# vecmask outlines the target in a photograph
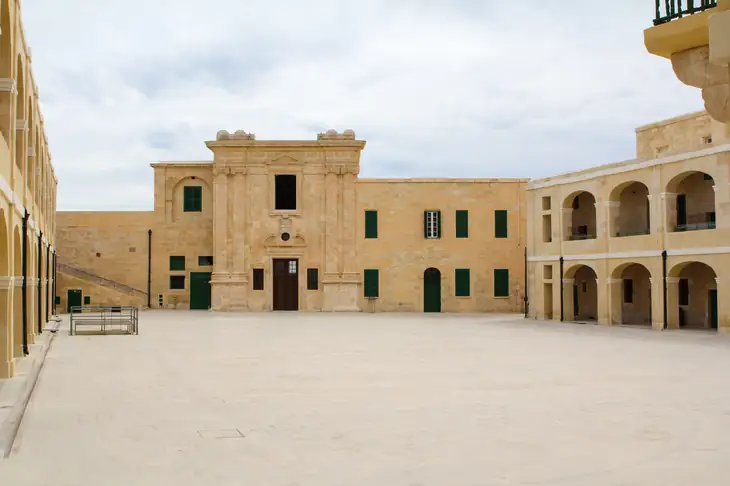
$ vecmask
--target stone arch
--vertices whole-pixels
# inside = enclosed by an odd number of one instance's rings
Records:
[[[597,273],[591,265],[585,264],[576,264],[568,268],[564,273],[563,285],[564,303],[564,312],[565,320],[572,321],[596,321],[598,318],[598,296]]]
[[[12,35],[14,31],[12,27],[10,11],[10,0],[0,0],[0,79],[5,85],[2,92],[0,90],[0,130],[9,148],[12,140],[11,126],[12,116],[14,116],[12,105],[13,98],[10,89],[10,83],[13,78],[12,74],[13,62],[13,48]]]
[[[613,294],[611,301],[611,323],[629,325],[651,325],[652,319],[652,307],[651,280],[652,276],[650,270],[642,264],[634,262],[626,262],[616,267],[611,274],[612,282],[616,287],[612,287]]]
[[[710,174],[700,171],[685,171],[672,178],[666,186],[666,192],[672,195],[673,201],[669,202],[667,207],[668,223],[668,231],[689,231],[709,229],[715,229],[715,180]]]
[[[202,186],[202,212],[187,214],[204,215],[212,215],[213,207],[213,192],[210,182],[204,178],[196,175],[197,176],[186,176],[176,181],[171,190],[170,198],[172,201],[171,216],[173,222],[181,219],[184,214],[184,186],[189,185]],[[233,179],[228,182],[232,183]]]
[[[17,55],[17,63],[16,80],[18,93],[16,99],[16,109],[15,114],[16,122],[25,123],[26,125],[21,131],[16,125],[15,144],[15,162],[20,174],[25,175],[25,164],[23,159],[25,151],[23,146],[27,129],[26,111],[25,76],[21,53]]]
[[[4,209],[0,207],[0,275],[3,279],[0,288],[0,336],[6,336],[0,340],[0,378],[8,378],[12,375],[13,343],[11,338],[12,334],[13,325],[9,311],[9,301],[11,294],[11,284],[9,267],[10,249],[10,242],[8,238],[7,221]]]
[[[618,237],[650,234],[651,223],[649,189],[643,182],[633,180],[624,182],[616,186],[610,193],[610,235]]]
[[[566,230],[565,239],[572,240],[576,240],[595,239],[597,234],[596,215],[596,197],[589,191],[582,190],[573,192],[564,200],[563,205],[564,216],[567,220],[565,226]]]
[[[669,271],[668,286],[669,297],[668,302],[668,328],[686,328],[705,329],[716,328],[717,320],[717,274],[713,267],[706,263],[698,261],[686,261],[675,264]],[[712,293],[714,293],[714,310],[711,305],[713,302]],[[713,320],[713,311],[715,315]]]

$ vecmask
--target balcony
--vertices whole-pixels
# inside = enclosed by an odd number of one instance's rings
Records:
[[[675,231],[678,232],[682,232],[703,230],[716,229],[716,222],[713,217],[709,218],[703,221],[691,223],[677,224]]]
[[[568,236],[568,240],[571,241],[580,241],[585,240],[596,239],[596,235],[585,232],[578,230],[580,231],[574,232],[576,231],[571,231]]]
[[[651,232],[650,228],[642,228],[644,229],[628,230],[622,231],[618,231],[615,233],[615,237],[627,237],[643,235],[649,235]]]
[[[654,21],[654,25],[658,25],[670,22],[673,20],[705,11],[709,9],[717,7],[717,0],[655,0],[656,12]]]

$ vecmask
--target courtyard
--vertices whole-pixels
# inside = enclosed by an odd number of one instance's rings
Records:
[[[696,331],[658,331],[525,320],[517,315],[331,314],[261,314],[149,311],[140,314],[140,336],[69,336],[67,324],[57,334],[22,423],[12,456],[0,462],[0,483],[17,486],[154,485],[420,485],[650,485],[727,484],[730,447],[730,340],[727,336]]]

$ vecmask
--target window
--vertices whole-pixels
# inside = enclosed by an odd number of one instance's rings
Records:
[[[297,198],[296,191],[296,175],[275,175],[275,210],[297,210],[296,203]]]
[[[202,212],[202,186],[184,186],[184,212]]]
[[[375,210],[365,210],[365,239],[374,239],[378,237],[378,212]]]
[[[364,272],[364,296],[370,298],[374,298],[379,297],[379,269],[365,269]]]
[[[185,256],[170,256],[170,271],[185,271]]]
[[[704,144],[712,144],[713,141],[712,136],[706,136],[702,138],[704,139],[703,140]]]
[[[677,221],[678,226],[682,227],[687,225],[687,213],[686,194],[679,194],[676,199]]]
[[[551,265],[544,265],[543,268],[543,279],[549,280],[552,279],[553,271],[553,266]]]
[[[468,238],[468,210],[456,210],[456,238]]]
[[[470,269],[455,269],[455,295],[458,297],[470,297]]]
[[[61,300],[60,296],[55,296],[55,305],[59,305],[61,304]]]
[[[260,268],[253,268],[253,290],[264,290],[264,270]]]
[[[185,276],[173,275],[174,276],[170,276],[170,289],[175,290],[184,290],[185,288]]]
[[[623,299],[624,303],[633,303],[633,279],[623,279]]]
[[[297,272],[297,261],[295,260],[290,260],[288,263],[288,273],[291,274],[296,274]]]
[[[440,216],[441,212],[436,210],[429,211],[424,211],[424,234],[425,238],[430,239],[436,239],[440,238],[441,230],[441,220]]]
[[[689,279],[679,279],[679,305],[683,305],[685,306],[689,305]]]
[[[318,268],[308,268],[307,271],[307,290],[318,290]]]
[[[510,293],[509,290],[509,269],[494,269],[494,297],[508,297]]]
[[[552,242],[552,220],[551,215],[547,214],[542,216],[543,242]]]
[[[545,196],[543,197],[542,198],[542,211],[546,211],[551,209],[551,197],[549,196]]]
[[[90,296],[84,296],[84,300],[83,301],[84,305],[90,305],[91,301],[90,300]]]
[[[198,259],[198,266],[212,266],[213,264],[213,257],[211,256],[199,256]]]
[[[507,210],[495,210],[495,238],[508,238]]]

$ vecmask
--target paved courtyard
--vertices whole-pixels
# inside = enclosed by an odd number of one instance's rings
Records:
[[[0,463],[0,483],[14,486],[157,485],[385,486],[538,485],[727,485],[730,478],[730,338],[697,332],[670,332],[526,321],[519,316],[449,316],[346,314],[223,314],[154,311],[142,313],[140,336],[68,336],[66,327],[57,335],[28,408],[13,455]]]

